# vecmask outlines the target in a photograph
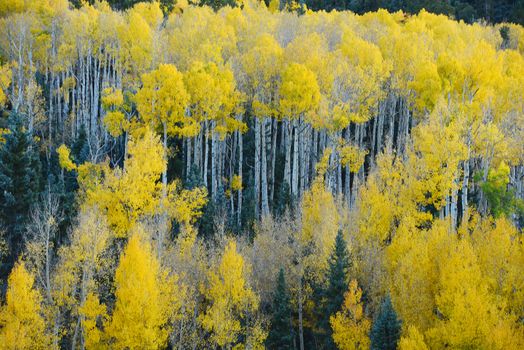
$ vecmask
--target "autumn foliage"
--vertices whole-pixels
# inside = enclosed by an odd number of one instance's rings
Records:
[[[76,8],[63,0],[3,1],[0,6],[0,289],[0,333],[0,349],[334,349],[524,349],[524,241],[524,28],[514,24],[466,23],[423,11],[415,15],[381,10],[360,15],[347,11],[313,12],[297,1],[242,1],[217,9],[181,1],[168,8],[165,1],[137,3],[125,10],[112,9],[105,1],[83,2]]]

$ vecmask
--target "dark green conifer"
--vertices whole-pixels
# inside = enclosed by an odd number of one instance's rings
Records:
[[[370,335],[371,339],[371,350],[395,350],[401,335],[401,322],[398,318],[396,313],[393,307],[389,296],[387,296],[382,304],[379,312],[373,324]]]
[[[278,276],[273,305],[272,314],[271,326],[266,343],[268,349],[277,349],[281,350],[292,349],[293,333],[291,321],[291,306],[289,292],[287,288],[283,269],[281,268]]]
[[[30,208],[37,198],[40,188],[40,163],[37,151],[19,116],[13,114],[9,119],[8,132],[2,136],[6,141],[0,144],[0,220],[3,224],[11,251],[10,261],[14,261],[21,251],[24,231]]]
[[[320,306],[318,309],[318,335],[324,349],[334,349],[335,347],[332,338],[332,332],[330,324],[330,316],[339,311],[344,300],[344,295],[348,288],[348,276],[350,265],[350,258],[346,243],[343,237],[342,231],[339,231],[336,237],[334,248],[329,260],[329,266],[327,278],[327,286],[319,291],[319,300],[316,304]]]

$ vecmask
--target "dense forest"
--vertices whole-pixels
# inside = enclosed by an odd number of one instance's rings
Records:
[[[0,11],[0,349],[412,349],[524,349],[524,27],[510,22],[522,22],[522,2],[468,1],[434,1],[432,6],[449,6],[443,15],[420,10],[428,1],[257,2],[215,3],[104,1],[70,3],[65,0],[3,0]],[[457,16],[459,5],[471,6],[467,16]]]
[[[290,0],[279,0],[279,7],[283,9],[290,6],[297,5],[304,6],[313,10],[340,11],[348,10],[360,14],[381,9],[386,9],[393,12],[401,10],[407,13],[415,14],[424,9],[431,13],[442,14],[467,22],[482,20],[493,23],[510,22],[524,24],[524,0],[304,0],[300,1]],[[242,5],[233,0],[203,0],[197,1],[185,0],[194,5],[208,5],[216,9],[226,6]],[[141,0],[109,0],[108,4],[114,8],[122,10],[131,7]],[[177,2],[176,0],[160,0],[161,8],[168,12],[172,10]],[[84,2],[80,0],[72,0],[72,4],[79,8]],[[266,5],[270,4],[271,0],[265,0]],[[85,1],[93,4],[93,0]]]

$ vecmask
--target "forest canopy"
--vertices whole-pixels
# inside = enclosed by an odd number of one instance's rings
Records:
[[[495,16],[495,2],[485,1],[485,10],[463,21],[455,12],[431,13],[406,1],[383,3],[350,1],[343,4],[247,1],[228,4],[174,2],[68,2],[64,0],[4,0],[0,8],[0,349],[523,349],[524,340],[524,38],[523,17]],[[480,12],[479,1],[438,1],[443,7],[469,3]]]

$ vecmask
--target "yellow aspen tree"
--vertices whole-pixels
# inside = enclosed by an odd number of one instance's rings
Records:
[[[280,98],[279,109],[281,114],[285,121],[286,128],[283,129],[286,134],[284,175],[284,182],[287,182],[293,195],[298,196],[306,186],[303,179],[298,175],[303,172],[304,164],[309,162],[298,150],[304,140],[304,135],[308,135],[307,123],[312,123],[317,113],[321,98],[319,85],[318,85],[315,73],[302,64],[296,63],[291,63],[285,69],[282,74],[282,80],[280,86]],[[291,148],[293,144],[293,154],[291,154]]]
[[[521,335],[516,332],[513,317],[504,313],[500,308],[499,301],[489,290],[486,281],[483,277],[475,253],[469,240],[465,237],[449,247],[449,255],[441,260],[439,288],[436,297],[436,308],[441,316],[433,328],[426,332],[430,346],[438,348],[449,346],[457,348],[501,349],[518,349],[522,343]]]
[[[265,33],[255,37],[251,47],[242,55],[240,59],[245,75],[245,81],[240,82],[245,86],[244,90],[247,96],[247,100],[252,109],[254,118],[254,136],[255,142],[254,153],[254,169],[255,217],[269,215],[269,204],[270,190],[269,177],[273,174],[276,154],[275,147],[271,147],[269,153],[267,144],[271,138],[273,131],[270,127],[273,117],[277,116],[278,84],[282,63],[283,50],[280,45],[271,34]]]
[[[524,261],[524,251],[522,238],[514,224],[506,218],[497,219],[494,223],[490,218],[485,218],[478,225],[471,234],[472,242],[476,252],[481,270],[491,292],[505,300],[507,312],[517,316],[522,315],[524,308],[524,276],[520,273],[521,267]]]
[[[226,245],[221,260],[215,271],[210,271],[208,275],[209,283],[209,287],[203,292],[210,303],[205,313],[200,318],[201,325],[210,335],[210,341],[220,347],[229,348],[233,346],[239,345],[240,337],[244,336],[248,337],[251,330],[247,327],[248,317],[258,309],[259,303],[259,299],[247,282],[247,275],[249,268],[244,261],[244,258],[237,251],[236,242],[231,240]],[[261,336],[258,340],[263,342],[266,336]]]
[[[317,166],[317,176],[310,190],[305,193],[301,202],[302,222],[301,243],[309,253],[305,260],[306,265],[313,275],[316,281],[320,281],[324,272],[328,265],[328,258],[332,250],[339,227],[340,216],[332,193],[326,189],[324,178],[327,168],[327,162],[332,149],[327,149],[324,153],[323,157]]]
[[[168,64],[160,64],[158,69],[142,75],[142,88],[136,93],[135,100],[137,109],[142,119],[154,129],[160,129],[163,135],[164,143],[167,143],[167,135],[178,136],[193,136],[199,131],[199,124],[194,120],[186,115],[186,109],[189,104],[190,97],[184,85],[183,76],[174,65]]]
[[[454,207],[456,207],[456,193],[459,188],[458,181],[459,164],[468,157],[466,147],[460,135],[459,126],[453,117],[453,110],[448,109],[444,101],[440,100],[428,119],[413,129],[413,151],[408,150],[408,158],[406,166],[413,175],[413,179],[407,184],[413,201],[423,206],[433,206],[438,212],[451,200],[455,200]],[[433,147],[438,143],[443,147]],[[456,215],[453,216],[456,224]],[[455,195],[455,199],[449,198]]]
[[[115,293],[116,301],[114,309],[105,331],[112,348],[117,349],[160,349],[166,346],[168,338],[170,322],[177,311],[176,276],[168,276],[167,272],[162,269],[150,246],[141,236],[140,228],[131,237],[121,256],[119,264],[115,274]]]
[[[97,322],[105,323],[107,316],[106,306],[100,303],[97,296],[93,293],[88,293],[85,301],[78,311],[82,318],[81,324],[83,331],[85,349],[90,350],[101,350],[107,348],[103,331],[97,326]]]
[[[152,64],[154,51],[153,44],[154,30],[147,21],[141,14],[139,10],[130,9],[125,15],[125,21],[117,26],[118,36],[121,48],[120,51],[123,66],[127,68],[129,73],[124,76],[125,79],[124,84],[134,89],[138,86],[140,76],[149,70]]]
[[[62,246],[59,251],[59,260],[53,275],[53,285],[52,296],[59,313],[71,315],[68,326],[63,329],[64,335],[70,335],[70,346],[73,348],[84,345],[94,349],[101,341],[100,336],[95,335],[101,331],[95,327],[98,319],[103,319],[106,313],[102,306],[94,308],[94,300],[98,301],[98,292],[95,277],[111,273],[111,262],[103,257],[114,235],[110,229],[104,215],[94,207],[90,208],[83,208],[79,215],[77,224],[70,235],[70,244]]]
[[[166,168],[163,148],[158,137],[154,133],[148,129],[142,137],[130,138],[128,146],[128,157],[125,161],[125,168],[110,169],[107,164],[102,164],[101,171],[103,175],[103,181],[95,180],[94,188],[86,187],[84,205],[97,205],[107,217],[108,222],[118,236],[122,237],[127,235],[127,233],[141,217],[154,214],[160,207],[160,202],[162,195],[162,185],[158,181]]]
[[[347,60],[348,64],[343,71],[340,71],[341,77],[336,80],[343,80],[342,89],[333,88],[334,92],[342,104],[342,108],[349,107],[346,111],[350,121],[358,123],[364,122],[370,119],[373,115],[373,111],[378,101],[384,94],[382,87],[383,84],[388,77],[391,69],[389,63],[384,59],[379,47],[369,42],[358,37],[351,31],[346,31],[343,36],[340,45],[340,49],[341,58]]]
[[[1,307],[0,312],[0,349],[10,350],[21,349],[48,349],[51,345],[51,340],[49,336],[46,332],[46,327],[44,319],[42,315],[42,297],[39,291],[34,288],[34,278],[31,273],[26,270],[24,263],[21,261],[16,263],[8,278],[8,287],[6,297],[6,304]]]
[[[7,101],[7,94],[8,88],[11,82],[12,73],[8,64],[4,65],[0,65],[0,107],[4,108],[4,105]]]
[[[242,122],[233,117],[233,113],[238,105],[241,101],[240,93],[236,90],[234,77],[232,71],[227,67],[220,67],[212,62],[205,64],[199,62],[195,62],[189,71],[185,73],[184,78],[185,85],[190,97],[191,115],[197,120],[201,122],[207,120],[211,120],[215,121],[213,132],[218,133],[222,139],[229,133],[239,129],[243,131],[247,131],[247,126]]]
[[[349,288],[345,295],[341,311],[330,317],[330,321],[333,332],[333,339],[339,350],[364,350],[369,349],[370,341],[368,336],[371,325],[370,321],[366,318],[363,312],[363,308],[361,299],[363,291],[359,288],[356,280],[352,280],[349,285]]]
[[[336,149],[339,153],[340,157],[340,161],[343,166],[347,166],[352,173],[357,173],[363,165],[365,160],[365,156],[366,156],[368,152],[358,147],[353,145],[348,145],[342,144]]]
[[[169,219],[175,218],[179,222],[187,227],[202,214],[201,210],[206,202],[207,191],[202,188],[187,190],[182,189],[178,180],[165,185],[159,181],[166,168],[166,161],[163,148],[158,137],[147,126],[140,135],[129,138],[124,169],[118,168],[111,169],[107,163],[95,164],[87,162],[78,166],[71,161],[70,152],[65,145],[57,149],[61,166],[68,170],[77,170],[82,205],[86,207],[97,206],[106,218],[108,223],[118,237],[125,237],[138,221],[147,217],[151,217],[160,212],[167,213]]]
[[[124,103],[124,96],[121,89],[115,89],[107,88],[103,90],[101,99],[102,107],[107,111],[103,121],[106,128],[112,137],[118,137],[124,132],[128,131],[130,126],[130,121],[126,117],[124,113],[127,109]]]
[[[292,63],[282,72],[282,82],[280,88],[280,110],[283,116],[290,118],[297,117],[301,115],[308,115],[315,112],[319,105],[321,96],[315,73],[302,64],[296,63]]]
[[[410,325],[407,330],[407,334],[400,339],[398,346],[400,350],[429,350],[429,347],[425,344],[423,333],[422,335],[414,325]]]
[[[433,326],[437,318],[435,314],[437,286],[439,281],[438,264],[447,251],[447,247],[455,245],[456,241],[449,233],[449,224],[445,221],[434,221],[431,230],[420,230],[411,222],[404,221],[396,231],[394,241],[386,248],[386,267],[389,273],[389,290],[399,316],[406,324],[416,325],[419,331],[424,332]]]
[[[164,156],[168,158],[167,140],[168,136],[194,136],[200,131],[200,125],[197,121],[186,114],[186,109],[189,105],[190,97],[186,90],[183,80],[183,76],[174,65],[168,64],[160,64],[158,69],[142,75],[142,87],[135,96],[136,106],[141,118],[153,129],[160,129],[162,136],[164,152]],[[165,187],[167,184],[167,168],[162,171],[162,181]]]
[[[321,159],[316,165],[317,175],[311,188],[304,193],[301,203],[301,228],[295,232],[296,245],[294,253],[296,262],[297,278],[297,283],[291,286],[298,306],[298,316],[299,338],[301,349],[304,345],[304,328],[314,323],[314,308],[319,306],[313,303],[310,297],[313,292],[313,286],[326,284],[325,278],[330,256],[340,224],[340,218],[333,195],[326,187],[324,177],[328,168],[331,149],[327,147]]]

